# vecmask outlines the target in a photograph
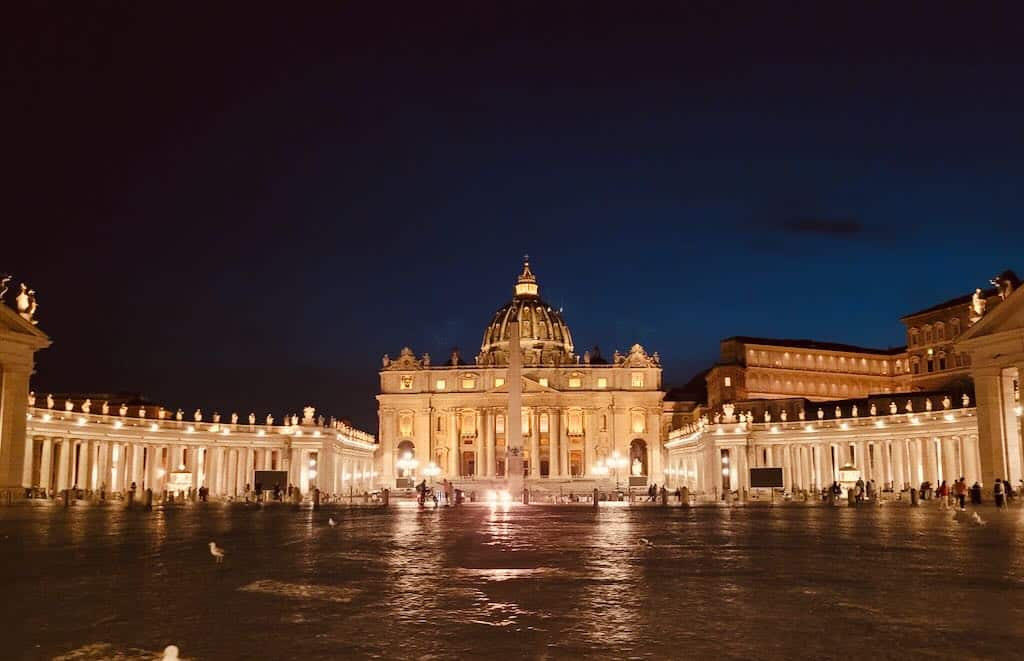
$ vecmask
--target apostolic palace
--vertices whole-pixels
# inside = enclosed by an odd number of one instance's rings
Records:
[[[511,299],[496,310],[484,327],[479,354],[467,358],[454,351],[440,362],[406,348],[381,360],[378,437],[316,416],[312,407],[282,419],[211,415],[103,396],[35,394],[30,387],[35,353],[51,344],[37,324],[35,293],[24,285],[10,306],[5,279],[0,310],[0,491],[5,501],[64,492],[113,495],[136,489],[193,494],[202,487],[213,497],[242,498],[260,489],[290,486],[298,493],[349,494],[410,487],[420,481],[450,480],[468,490],[507,484],[509,467],[522,465],[526,488],[547,494],[656,485],[683,487],[702,498],[745,497],[753,488],[751,468],[781,468],[781,489],[792,494],[864,478],[892,491],[961,477],[988,486],[998,477],[1017,485],[1023,476],[1020,381],[1024,368],[1024,290],[1015,274],[1007,270],[979,289],[903,317],[905,347],[879,349],[822,341],[734,336],[721,341],[719,361],[684,388],[665,388],[659,355],[637,344],[606,357],[596,348],[579,353],[562,312],[544,301],[537,278],[527,261],[515,282]]]

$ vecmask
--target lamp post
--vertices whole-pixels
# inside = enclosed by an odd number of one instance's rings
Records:
[[[430,462],[424,469],[423,473],[426,477],[433,478],[437,476],[441,473],[441,469],[434,462]]]
[[[410,452],[405,452],[396,463],[397,466],[402,473],[401,477],[412,478],[412,473],[418,465],[419,461],[414,458]]]
[[[614,471],[616,482],[616,490],[619,491],[619,469],[625,467],[629,461],[625,457],[621,456],[618,450],[614,450],[606,462],[607,466]]]

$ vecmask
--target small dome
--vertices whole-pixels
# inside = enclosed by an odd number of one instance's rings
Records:
[[[524,365],[552,365],[573,363],[575,359],[570,331],[558,310],[554,309],[540,297],[537,280],[530,268],[529,262],[525,261],[515,286],[513,299],[496,312],[485,331],[477,362],[481,365],[508,365],[509,340],[511,332],[510,319],[518,319],[520,326],[519,334]]]

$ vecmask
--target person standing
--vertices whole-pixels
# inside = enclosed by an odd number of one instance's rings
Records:
[[[1002,480],[998,478],[994,482],[993,491],[996,507],[1002,509],[1005,504],[1005,493],[1003,487]]]
[[[939,509],[948,509],[948,487],[946,481],[942,479],[937,491],[937,496],[939,503]]]
[[[964,510],[967,490],[965,479],[966,478],[962,477],[954,484],[954,493],[960,510]]]

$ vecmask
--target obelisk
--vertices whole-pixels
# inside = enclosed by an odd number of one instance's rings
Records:
[[[507,320],[511,326],[509,343],[507,383],[508,387],[508,402],[506,432],[506,478],[507,488],[513,499],[519,499],[523,494],[524,482],[522,436],[522,381],[521,377],[522,363],[518,315],[518,311],[514,305]]]

